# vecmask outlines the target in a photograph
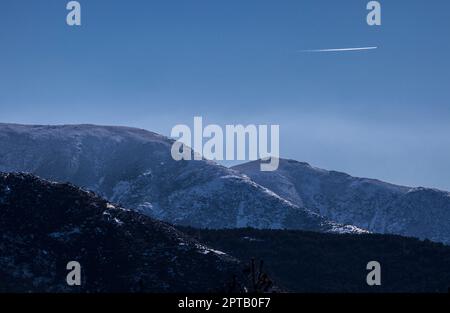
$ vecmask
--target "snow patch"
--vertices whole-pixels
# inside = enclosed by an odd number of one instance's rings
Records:
[[[205,254],[213,253],[217,255],[225,255],[227,254],[221,251],[209,248],[200,244],[196,244],[196,248],[197,248],[199,253],[203,254],[207,255]]]

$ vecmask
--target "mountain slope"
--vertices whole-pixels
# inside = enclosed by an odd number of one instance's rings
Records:
[[[70,185],[50,183],[29,175],[0,173],[0,292],[206,292],[223,290],[234,275],[241,277],[241,265],[237,260],[219,251],[210,249],[168,225],[154,220],[141,214],[114,206],[104,200]],[[66,283],[66,266],[71,260],[81,263],[82,282],[81,286],[69,287]]]
[[[28,172],[38,175],[44,178],[61,182],[67,181],[95,192],[111,201],[142,212],[155,218],[177,224],[209,228],[230,228],[239,227],[300,229],[317,231],[362,232],[355,227],[338,225],[319,215],[283,199],[266,188],[262,187],[238,172],[207,161],[173,161],[170,152],[173,141],[157,134],[135,128],[86,125],[49,126],[32,126],[5,124],[0,124],[0,171],[9,172],[13,171]]]
[[[428,239],[446,243],[450,243],[450,193],[433,189],[398,186],[371,179],[353,177],[347,174],[315,168],[306,163],[281,159],[279,169],[273,172],[259,172],[259,161],[246,163],[232,168],[245,174],[259,184],[273,191],[280,196],[300,206],[304,206],[315,212],[338,222],[352,224],[370,231],[380,233],[389,233]]]
[[[442,244],[394,235],[366,234],[357,236],[344,234],[338,235],[299,231],[242,229],[226,230],[203,230],[180,228],[185,232],[213,247],[241,259],[255,258],[256,262],[264,261],[264,269],[277,285],[293,292],[329,292],[334,293],[365,292],[447,293],[450,285],[450,247]],[[367,286],[366,276],[369,272],[366,267],[369,261],[378,261],[381,266],[381,286]]]

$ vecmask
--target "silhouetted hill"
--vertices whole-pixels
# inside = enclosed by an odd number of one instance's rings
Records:
[[[200,230],[182,227],[182,231],[193,236],[212,247],[244,260],[253,258],[264,261],[266,269],[277,285],[296,292],[447,292],[450,285],[450,247],[439,243],[392,235],[363,234],[359,235],[341,235],[285,230],[264,230],[246,229],[224,230]],[[369,287],[366,283],[368,261],[378,261],[381,265],[382,286]]]
[[[152,219],[142,214],[115,206],[93,194],[67,184],[50,183],[30,175],[0,173],[0,292],[202,292],[224,290],[235,274],[239,278],[242,273],[242,266],[238,260],[219,251],[212,250],[167,224]],[[66,283],[67,270],[66,266],[71,260],[81,263],[82,283],[80,287],[69,287]]]

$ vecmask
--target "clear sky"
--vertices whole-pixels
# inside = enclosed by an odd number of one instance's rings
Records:
[[[176,123],[191,124],[195,114],[203,116],[206,123],[223,124],[254,123],[280,124],[282,156],[308,162],[315,166],[348,172],[353,175],[382,179],[394,183],[450,189],[450,0],[382,0],[382,27],[369,27],[366,22],[366,0],[331,1],[327,0],[141,0],[80,0],[82,8],[82,27],[66,26],[66,0],[2,0],[0,4],[0,122],[40,124],[85,123],[137,126],[167,135]],[[376,50],[345,52],[306,53],[301,50],[358,47],[377,46]]]

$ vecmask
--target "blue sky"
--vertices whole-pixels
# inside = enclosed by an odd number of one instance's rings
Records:
[[[366,0],[331,1],[327,0],[176,0],[141,1],[137,0],[82,0],[82,27],[66,26],[66,0],[2,0],[0,7],[0,121],[39,124],[85,123],[137,126],[169,135],[172,127],[177,123],[190,124],[196,114],[203,116],[206,123],[223,124],[280,124],[282,156],[308,162],[315,166],[348,172],[353,175],[376,178],[399,184],[434,187],[450,190],[450,4],[447,0],[382,0],[382,27],[369,27],[366,23]],[[353,47],[378,46],[378,50],[332,53],[302,53],[298,50]]]

